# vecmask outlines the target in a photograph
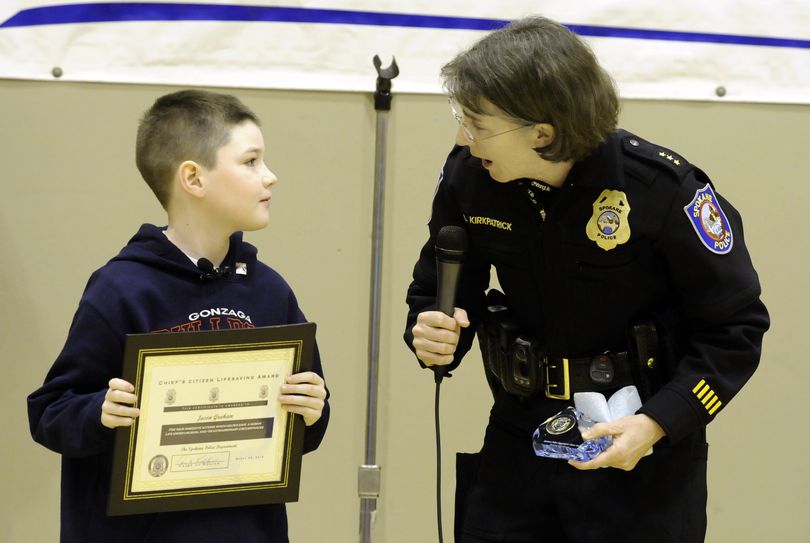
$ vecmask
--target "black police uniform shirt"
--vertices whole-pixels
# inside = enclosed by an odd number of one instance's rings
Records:
[[[435,308],[436,279],[435,242],[439,229],[450,224],[466,229],[470,242],[459,283],[456,306],[467,309],[472,325],[463,330],[451,370],[469,349],[485,308],[485,292],[490,282],[490,270],[493,266],[511,312],[525,333],[539,341],[547,355],[555,357],[591,357],[607,350],[626,351],[629,324],[655,314],[674,314],[672,330],[665,331],[675,342],[676,351],[668,362],[669,380],[639,410],[656,420],[673,443],[709,423],[751,377],[759,362],[762,336],[769,326],[768,312],[759,300],[760,285],[744,242],[742,223],[738,212],[716,192],[706,174],[675,153],[620,129],[586,158],[575,163],[562,187],[556,190],[526,179],[501,184],[493,180],[467,147],[454,147],[444,165],[433,202],[428,239],[415,266],[407,297],[410,310],[404,340],[413,351],[412,329],[420,312]],[[563,405],[541,394],[532,401],[523,401],[502,392],[497,394],[492,416],[527,433]]]
[[[170,541],[271,543],[288,542],[286,510],[283,504],[109,517],[105,514],[110,483],[114,431],[100,424],[101,407],[111,378],[121,377],[125,335],[152,332],[177,332],[255,327],[307,322],[290,287],[279,274],[258,260],[256,248],[242,240],[241,232],[233,235],[224,263],[232,272],[222,275],[202,272],[156,226],[144,224],[117,256],[91,275],[74,317],[65,346],[51,368],[42,386],[27,398],[31,434],[37,442],[62,455],[61,502],[61,542],[80,543],[108,541],[141,543]],[[330,410],[328,402],[319,421],[305,429],[304,452],[317,449],[326,431]],[[323,376],[319,354],[316,346],[311,369]]]

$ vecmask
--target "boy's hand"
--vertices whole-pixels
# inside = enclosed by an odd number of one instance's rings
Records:
[[[286,384],[282,385],[279,400],[284,408],[289,412],[302,415],[306,426],[310,426],[320,419],[325,404],[326,392],[324,380],[317,374],[313,372],[304,372],[291,375],[286,379]]]
[[[101,422],[105,427],[112,428],[123,426],[131,426],[134,422],[135,418],[140,414],[139,409],[132,407],[128,407],[128,405],[134,405],[137,399],[134,393],[134,386],[128,382],[118,378],[114,378],[109,381],[109,388],[106,394],[101,409]]]

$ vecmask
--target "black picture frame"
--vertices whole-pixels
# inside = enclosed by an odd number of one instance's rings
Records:
[[[216,386],[219,381],[255,380],[263,392],[280,385],[287,375],[275,361],[251,361],[248,367],[267,369],[257,374],[223,378],[219,372],[235,357],[259,357],[281,355],[292,358],[290,374],[311,370],[316,326],[313,322],[288,325],[198,332],[133,334],[127,336],[122,378],[134,385],[141,413],[132,426],[116,429],[108,510],[110,516],[265,504],[297,501],[298,497],[305,425],[301,416],[291,414],[240,421],[209,422],[175,425],[160,423],[160,443],[168,442],[169,451],[179,446],[194,450],[222,447],[238,447],[248,441],[273,444],[274,462],[279,475],[276,479],[238,482],[225,478],[219,483],[214,475],[200,479],[193,485],[178,481],[152,488],[138,488],[135,481],[146,478],[144,468],[156,480],[165,473],[176,476],[173,469],[207,462],[231,465],[231,451],[180,455],[155,455],[148,463],[139,447],[139,434],[146,443],[146,427],[150,425],[149,441],[155,441],[156,424],[143,422],[145,399],[155,405],[159,387],[146,384],[144,376],[169,360],[181,360],[183,367],[201,371],[205,368],[216,368],[209,380]],[[196,405],[152,407],[152,421],[162,412],[219,410],[223,405],[237,413],[242,406],[255,410],[262,401],[237,401],[217,405],[218,398],[208,397],[210,408],[203,402]],[[229,382],[222,384],[230,390],[250,385]],[[182,378],[178,387],[195,387]],[[211,386],[211,396],[218,395],[219,387]],[[282,428],[273,422],[277,419],[286,419]],[[168,403],[173,389],[169,389],[164,403]],[[196,362],[204,356],[205,364]],[[269,407],[271,399],[263,400]],[[201,485],[198,481],[211,481]],[[259,405],[258,409],[271,408]]]

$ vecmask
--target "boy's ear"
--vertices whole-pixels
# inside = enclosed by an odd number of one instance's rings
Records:
[[[204,185],[202,181],[202,169],[200,165],[193,161],[184,161],[178,168],[179,179],[181,188],[187,193],[196,197],[201,197],[204,193]]]
[[[548,123],[537,123],[533,127],[535,141],[533,147],[536,148],[543,148],[549,145],[554,141],[556,134],[556,130],[554,126]]]

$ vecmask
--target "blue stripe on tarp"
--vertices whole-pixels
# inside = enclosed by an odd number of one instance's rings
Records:
[[[507,20],[418,15],[392,13],[304,8],[209,4],[152,3],[87,3],[33,8],[21,11],[3,23],[0,27],[11,27],[77,23],[133,21],[247,21],[345,24],[479,30],[492,30],[508,24]]]
[[[343,10],[265,6],[169,3],[87,3],[41,7],[22,10],[1,24],[0,28],[39,26],[43,25],[135,21],[239,21],[317,23],[490,31],[508,24],[508,20]],[[810,49],[810,40],[710,33],[672,31],[570,24],[565,26],[582,36],[725,44]]]

